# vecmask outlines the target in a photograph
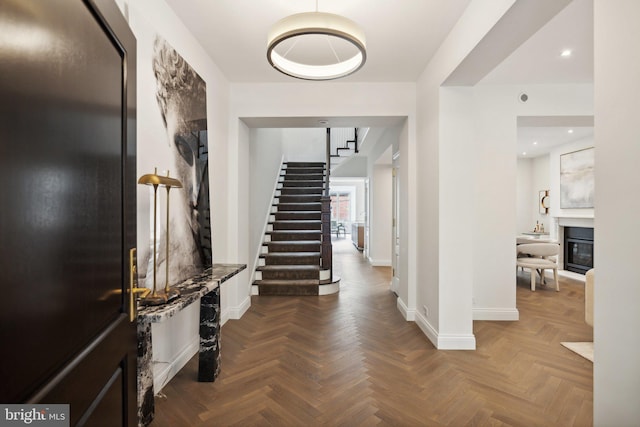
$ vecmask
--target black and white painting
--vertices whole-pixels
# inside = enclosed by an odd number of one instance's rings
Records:
[[[158,187],[156,250],[157,256],[156,267],[157,289],[164,287],[166,276],[166,233],[169,232],[169,284],[173,285],[196,275],[212,264],[209,192],[206,93],[206,85],[204,81],[172,46],[159,36],[155,36],[150,61],[155,87],[152,94],[155,106],[152,110],[158,115],[153,122],[157,124],[149,133],[154,135],[153,140],[140,142],[147,147],[139,147],[139,156],[149,156],[154,167],[158,167],[158,174],[178,179],[182,184],[182,188],[172,188],[168,191],[163,187]],[[149,242],[144,251],[140,252],[140,275],[146,287],[153,287],[153,227],[149,227]],[[153,200],[149,199],[149,224],[153,223]],[[169,202],[169,225],[167,231],[166,220],[167,198]],[[139,175],[153,172],[153,170],[138,170]]]
[[[594,147],[565,154],[560,156],[560,208],[564,209],[573,208],[594,208],[594,190],[595,186],[594,171]]]

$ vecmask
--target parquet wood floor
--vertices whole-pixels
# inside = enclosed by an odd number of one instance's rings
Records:
[[[289,297],[253,296],[251,307],[241,320],[230,320],[222,327],[222,371],[215,383],[197,383],[197,356],[161,391],[165,397],[156,397],[156,415],[152,427],[214,426],[592,426],[592,363],[562,347],[560,341],[592,341],[592,329],[584,323],[584,285],[569,279],[561,279],[561,290],[558,294],[552,287],[530,291],[528,273],[518,276],[517,301],[521,320],[517,322],[474,322],[477,351],[437,351],[413,322],[405,322],[396,308],[396,299],[388,289],[390,268],[370,267],[344,237],[334,247],[335,269],[342,279],[340,294],[317,297]]]

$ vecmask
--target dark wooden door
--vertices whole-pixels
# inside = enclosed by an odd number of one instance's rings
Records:
[[[128,316],[129,249],[135,246],[135,193],[136,189],[135,150],[135,40],[113,0],[1,0],[0,9],[0,403],[70,403],[71,425],[135,426],[136,331]]]

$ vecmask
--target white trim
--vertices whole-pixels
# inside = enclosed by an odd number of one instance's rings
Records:
[[[436,330],[422,314],[417,313],[415,322],[417,325],[431,342],[437,349],[438,338],[438,334]]]
[[[517,308],[477,308],[473,308],[473,320],[500,321],[519,321],[519,312]]]
[[[397,292],[399,289],[399,287],[400,281],[398,277],[394,276],[391,281],[390,286],[391,290],[397,294]]]
[[[476,342],[474,334],[457,335],[459,334],[445,335],[439,334],[438,339],[437,350],[476,350]]]
[[[260,256],[263,252],[263,243],[269,241],[270,241],[270,236],[265,235],[268,228],[271,217],[274,213],[273,203],[276,197],[276,193],[279,189],[280,180],[280,176],[283,169],[285,156],[283,155],[281,159],[280,165],[272,193],[271,203],[265,218],[261,235],[263,236],[264,240],[260,244],[257,251],[251,270],[250,284],[257,280],[261,280],[255,278],[256,271],[256,267],[258,266]]]
[[[414,309],[409,309],[399,296],[397,298],[397,307],[403,316],[405,320],[410,321],[414,321],[415,319],[416,310]]]
[[[369,257],[368,260],[370,264],[370,265],[378,267],[378,266],[383,267],[390,267],[393,265],[392,264],[391,260],[376,260]]]
[[[192,341],[187,345],[184,348],[171,362],[156,361],[152,361],[152,366],[159,364],[163,365],[160,371],[153,370],[153,379],[154,391],[156,394],[160,392],[165,385],[176,375],[199,350],[199,335],[196,335]]]
[[[432,343],[439,350],[476,350],[476,342],[474,334],[439,334],[436,330],[421,313],[417,312],[415,321],[418,326]]]
[[[331,270],[327,269],[320,269],[319,272],[319,280],[323,281],[326,280],[330,280],[331,278]]]
[[[329,284],[323,284],[319,285],[318,294],[319,295],[327,295],[331,294],[338,293],[340,289],[340,280],[339,278],[333,282]]]
[[[250,296],[247,296],[238,306],[229,308],[221,314],[221,326],[225,324],[227,320],[234,319],[240,319],[244,315],[251,305],[251,301]]]

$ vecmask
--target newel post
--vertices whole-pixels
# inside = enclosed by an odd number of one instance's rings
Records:
[[[322,269],[329,270],[331,275],[330,277],[333,281],[332,266],[332,254],[331,231],[331,200],[329,195],[323,195],[321,199],[322,206],[321,207],[322,232],[321,251]]]
[[[326,158],[325,169],[324,190],[323,195],[321,198],[321,205],[322,237],[321,250],[322,268],[330,271],[330,278],[333,282],[332,261],[331,226],[331,201],[329,193],[330,166],[331,154],[330,148],[331,134],[331,128],[326,128]]]

